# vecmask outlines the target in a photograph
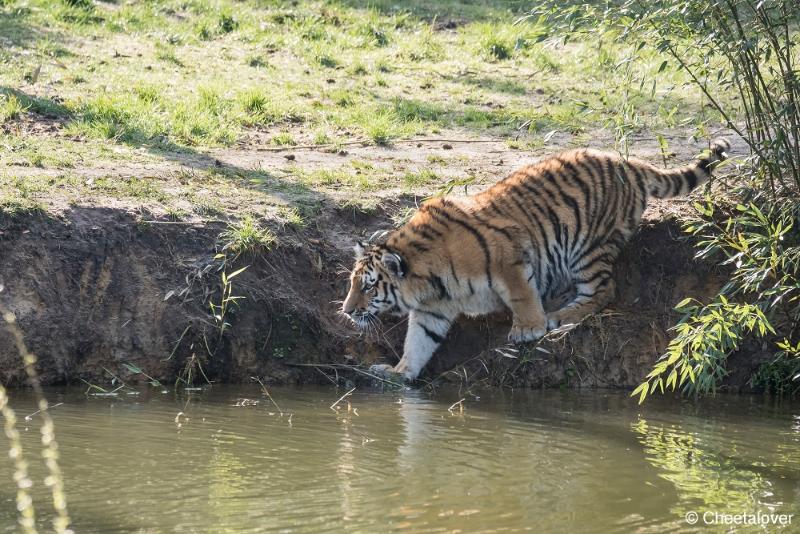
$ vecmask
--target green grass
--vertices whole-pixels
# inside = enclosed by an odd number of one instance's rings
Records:
[[[35,184],[30,184],[26,180],[15,177],[4,176],[0,173],[0,188],[9,190],[4,194],[0,196],[0,223],[2,220],[2,216],[11,217],[15,217],[23,215],[29,215],[44,211],[44,205],[37,199],[37,195],[43,190]]]
[[[428,169],[424,169],[418,172],[410,172],[405,174],[402,179],[404,185],[411,187],[421,186],[433,184],[438,180],[438,176],[432,171]]]
[[[276,145],[281,146],[292,146],[297,144],[291,133],[287,132],[280,132],[272,137],[271,142]]]
[[[302,228],[306,226],[308,221],[303,216],[301,212],[298,208],[290,206],[281,206],[278,210],[277,214],[279,219],[283,221],[287,225],[296,228]]]
[[[268,251],[274,246],[277,241],[275,234],[269,229],[263,226],[251,216],[247,216],[242,219],[229,225],[227,229],[220,235],[220,240],[224,243],[223,247],[223,251],[229,251],[235,255],[250,254],[255,254]]]
[[[177,56],[176,54],[175,47],[171,44],[156,43],[156,58],[165,62],[174,64],[179,67],[183,67],[183,64]]]
[[[345,0],[300,0],[293,4],[255,0],[165,0],[161,2],[84,2],[76,5],[61,1],[31,0],[7,2],[0,10],[0,147],[0,166],[78,170],[111,161],[170,163],[228,147],[246,151],[328,143],[336,153],[352,141],[387,147],[418,135],[492,137],[507,141],[509,148],[539,150],[553,131],[571,135],[575,142],[591,138],[592,131],[603,129],[623,134],[668,128],[701,129],[716,119],[703,107],[699,92],[672,68],[659,73],[657,88],[636,83],[658,72],[664,58],[648,49],[641,50],[628,78],[618,76],[617,68],[636,46],[611,32],[561,43],[547,26],[533,19],[514,23],[531,6],[494,0],[480,4],[459,0],[430,3],[414,0],[400,4],[377,0],[366,5]],[[448,162],[435,157],[427,162],[443,168],[416,172],[417,163],[389,171],[349,167],[318,170],[291,169],[286,181],[270,181],[269,186],[303,196],[310,190],[376,191],[388,180],[392,187],[422,189],[437,186]],[[190,194],[194,214],[216,218],[228,208],[219,200]],[[136,198],[128,183],[105,191]],[[45,133],[25,126],[47,120],[52,128]],[[456,28],[441,29],[442,22],[457,21]],[[155,192],[142,191],[142,198],[154,199]]]
[[[610,67],[625,54],[625,44],[586,42],[557,47],[540,41],[548,37],[548,29],[537,22],[516,23],[501,2],[480,8],[456,2],[443,5],[438,16],[477,16],[453,32],[437,32],[423,7],[402,11],[351,8],[347,3],[303,1],[291,9],[256,1],[206,0],[124,4],[114,10],[101,3],[72,8],[61,3],[32,0],[32,10],[6,10],[18,32],[10,34],[11,51],[0,57],[0,86],[13,87],[45,57],[56,57],[71,75],[60,78],[59,97],[89,136],[126,142],[152,142],[153,136],[163,135],[182,146],[208,146],[232,144],[243,134],[242,127],[264,126],[301,117],[316,125],[333,122],[351,128],[376,144],[389,144],[395,138],[448,127],[498,128],[509,136],[522,121],[515,121],[542,106],[528,95],[545,86],[572,100],[583,98],[580,87],[591,93],[603,87],[612,95],[617,89]],[[262,95],[261,104],[224,90],[211,110],[198,101],[197,87],[229,87],[229,79],[236,79],[237,93]],[[130,95],[143,83],[162,95],[160,107],[143,109]],[[584,125],[601,126],[605,115],[614,114],[618,101],[592,103],[596,113]],[[47,32],[33,39],[38,53],[33,57],[20,53],[30,47],[32,36],[22,36],[22,28]],[[331,97],[320,102],[317,95],[326,90],[331,75],[337,84]],[[109,50],[136,50],[134,57],[109,58]],[[643,105],[657,107],[663,100],[642,92]],[[58,72],[43,68],[40,82],[48,83]],[[670,96],[679,104],[686,98],[682,91],[674,90]],[[487,101],[502,104],[502,112],[484,107]],[[147,117],[135,126],[125,125],[144,112]],[[529,72],[543,72],[549,76],[530,80]],[[343,73],[352,76],[347,87],[340,87]],[[75,35],[69,43],[58,38],[61,33]],[[565,117],[565,128],[572,129],[571,117]],[[115,109],[104,113],[108,103],[113,101]],[[552,122],[558,126],[562,121],[557,113]],[[375,122],[363,119],[377,112]],[[641,69],[653,68],[643,61]],[[413,121],[415,127],[400,127]]]
[[[12,94],[0,94],[0,124],[3,124],[7,121],[17,119],[27,109],[16,95]]]

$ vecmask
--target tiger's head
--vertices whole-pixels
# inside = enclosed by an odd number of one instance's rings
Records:
[[[384,245],[370,245],[366,243],[359,243],[354,247],[356,263],[350,275],[350,288],[342,307],[342,312],[360,328],[365,329],[377,322],[377,315],[386,312],[400,314],[406,311],[400,293],[400,286],[408,272],[408,266],[400,254],[389,249]]]

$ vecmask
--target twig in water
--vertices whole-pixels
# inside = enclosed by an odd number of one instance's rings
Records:
[[[103,388],[102,387],[91,383],[82,378],[79,377],[79,380],[83,382],[89,386],[85,393],[85,395],[89,395],[88,394],[92,389],[96,389],[103,393],[109,393],[109,391]]]
[[[350,395],[354,392],[356,388],[354,387],[343,395],[335,402],[330,406],[330,409],[335,411],[335,407],[344,399]]]
[[[33,418],[32,417],[43,411],[44,410],[40,409],[26,416],[25,417],[25,421],[29,421]],[[63,402],[50,406],[47,408],[45,408],[45,410],[50,409],[63,405]]]
[[[315,370],[321,374],[336,386],[338,386],[338,385],[337,381],[336,381],[325,373],[318,367],[314,367]]]
[[[453,413],[453,409],[457,406],[459,406],[459,413],[463,413],[463,403],[465,399],[466,398],[463,398],[458,401],[450,406],[447,410],[451,413]]]
[[[274,400],[261,380],[257,377],[250,377],[259,383],[261,387],[263,392],[276,408],[282,417],[284,413]]]

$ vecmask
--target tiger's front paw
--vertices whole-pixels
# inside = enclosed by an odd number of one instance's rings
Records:
[[[403,372],[388,364],[375,364],[369,367],[369,373],[377,377],[386,381],[401,385],[410,380]]]
[[[508,340],[512,342],[517,343],[536,340],[544,336],[546,332],[546,328],[542,326],[537,327],[514,324],[508,334]]]

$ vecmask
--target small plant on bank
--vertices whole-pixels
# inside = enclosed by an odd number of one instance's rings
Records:
[[[14,120],[20,117],[27,109],[16,95],[8,93],[9,94],[4,94],[0,93],[0,125],[4,124],[7,121]]]
[[[232,280],[250,266],[246,266],[237,270],[230,274],[223,270],[221,274],[221,293],[219,302],[209,301],[211,314],[215,321],[218,329],[219,338],[221,339],[228,327],[232,326],[227,321],[227,317],[232,308],[237,305],[237,301],[243,299],[243,296],[237,296],[233,295],[233,287]]]
[[[292,135],[288,132],[281,132],[272,137],[271,142],[276,145],[281,146],[293,146],[297,144]]]
[[[255,255],[259,253],[269,251],[277,241],[275,234],[267,228],[263,227],[250,215],[237,222],[229,225],[227,229],[219,236],[224,243],[222,250],[225,253],[231,252],[235,257],[245,254]]]
[[[308,223],[304,218],[301,212],[296,207],[283,206],[278,209],[278,216],[283,220],[285,224],[294,228],[304,228]]]
[[[204,336],[206,348],[210,358],[214,356],[222,341],[224,335],[230,326],[229,319],[230,312],[238,305],[238,301],[246,297],[233,295],[233,285],[232,280],[246,270],[249,264],[230,273],[226,269],[242,255],[254,256],[270,250],[277,240],[274,234],[268,229],[260,226],[253,217],[248,216],[237,222],[229,225],[227,229],[221,233],[219,239],[224,242],[220,253],[215,255],[214,260],[220,262],[220,295],[216,302],[212,297],[208,302],[211,315],[217,330],[217,340],[213,350]]]
[[[199,359],[195,353],[192,353],[191,357],[187,359],[185,364],[175,381],[175,387],[177,390],[178,384],[183,383],[186,389],[196,389],[194,380],[198,375],[202,377],[209,386],[211,383],[206,374]]]
[[[785,340],[777,343],[779,351],[771,361],[762,363],[751,377],[750,385],[765,392],[781,396],[791,396],[800,394],[800,342],[793,345]]]
[[[418,172],[410,172],[405,174],[402,179],[404,185],[411,187],[429,185],[439,179],[436,173],[429,169],[423,169]]]
[[[372,116],[372,120],[366,121],[364,128],[366,134],[377,146],[387,146],[396,135],[395,132],[398,126],[396,117],[393,113],[383,112],[379,112]]]
[[[800,359],[797,342],[790,341],[797,335],[800,304],[800,229],[796,225],[800,211],[797,204],[787,201],[740,204],[720,222],[714,217],[719,210],[708,198],[705,203],[695,205],[702,217],[686,224],[686,231],[698,237],[698,257],[707,259],[722,258],[719,263],[733,267],[730,281],[721,289],[716,301],[705,304],[686,298],[675,309],[685,315],[675,328],[676,336],[671,342],[667,351],[635,393],[643,400],[647,394],[669,387],[704,393],[713,392],[726,374],[725,363],[729,354],[741,348],[749,337],[777,340],[775,361],[789,363],[763,368],[751,378],[751,384],[783,393],[795,392],[800,383],[795,365]],[[782,378],[775,376],[780,369],[788,373]],[[794,389],[788,385],[795,381]],[[782,387],[773,387],[777,382]]]

